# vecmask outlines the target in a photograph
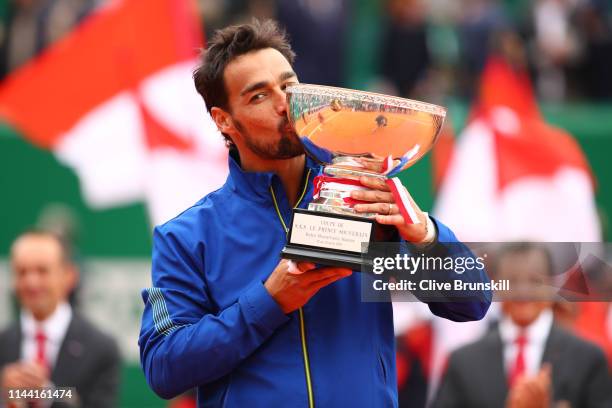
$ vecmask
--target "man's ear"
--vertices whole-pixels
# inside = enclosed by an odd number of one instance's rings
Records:
[[[233,129],[233,123],[231,117],[229,113],[220,108],[216,107],[211,107],[211,115],[219,130],[223,133],[230,133],[231,129]]]
[[[64,267],[67,275],[66,278],[67,279],[66,284],[66,296],[70,296],[70,295],[76,288],[80,279],[80,272],[78,267],[74,262],[68,261]]]

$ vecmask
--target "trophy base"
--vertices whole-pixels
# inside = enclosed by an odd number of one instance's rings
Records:
[[[377,225],[373,219],[352,216],[341,214],[300,209],[294,209],[293,219],[289,230],[287,244],[281,252],[281,257],[297,261],[307,261],[322,265],[343,267],[347,267],[360,272],[362,267],[372,263],[368,258],[368,245],[375,238]]]
[[[364,266],[372,264],[372,260],[367,258],[365,255],[352,255],[318,249],[313,249],[294,246],[288,244],[281,252],[281,257],[287,259],[297,262],[311,262],[317,264],[328,266],[348,268],[355,271],[360,272]]]

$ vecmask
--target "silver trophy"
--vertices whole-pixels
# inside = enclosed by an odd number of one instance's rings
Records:
[[[414,164],[430,150],[440,133],[446,114],[445,108],[427,103],[379,94],[319,85],[297,84],[286,88],[289,109],[289,120],[310,156],[324,165],[322,173],[315,178],[315,192],[307,210],[295,209],[287,243],[282,252],[283,257],[298,261],[310,261],[326,265],[350,267],[359,270],[367,260],[367,244],[375,238],[377,225],[373,219],[375,214],[357,213],[353,208],[357,202],[350,197],[353,190],[366,189],[359,181],[361,176],[378,177],[388,183],[394,193],[401,196],[403,188],[394,190],[394,176]],[[402,212],[409,221],[418,222],[415,216],[411,218],[409,208]]]

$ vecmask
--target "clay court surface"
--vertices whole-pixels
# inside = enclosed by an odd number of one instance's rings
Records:
[[[378,112],[360,112],[343,109],[339,111],[333,111],[329,106],[319,111],[309,114],[295,122],[297,134],[310,138],[314,143],[334,152],[341,152],[351,154],[365,153],[369,152],[379,156],[385,157],[390,154],[395,158],[399,158],[412,149],[417,144],[421,146],[421,151],[426,152],[431,144],[437,128],[433,116],[428,114],[414,111],[409,115],[388,112],[383,114],[386,119],[386,127],[378,124],[382,121],[377,119],[382,113]],[[421,153],[414,158],[419,157]]]

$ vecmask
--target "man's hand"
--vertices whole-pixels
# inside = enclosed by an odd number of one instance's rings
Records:
[[[290,262],[283,258],[278,265],[266,281],[264,285],[270,294],[280,306],[284,313],[289,313],[301,307],[322,288],[338,280],[351,275],[352,271],[346,268],[337,268],[333,267],[315,268],[315,264],[304,262],[296,263],[299,271],[295,271],[290,268]]]
[[[506,408],[546,408],[550,407],[551,393],[551,366],[547,364],[542,367],[536,376],[532,377],[522,377],[518,379],[515,385],[511,389],[506,402]]]
[[[46,369],[40,365],[28,362],[18,362],[6,365],[0,374],[0,388],[5,390],[19,388],[37,388],[45,386],[48,382],[48,374]]]
[[[407,223],[402,216],[391,192],[386,183],[380,178],[364,176],[360,178],[361,185],[373,189],[369,191],[354,191],[350,194],[353,199],[371,202],[370,204],[357,204],[353,207],[357,212],[364,213],[370,212],[377,213],[376,220],[379,224],[395,226],[403,239],[416,244],[423,243],[428,233],[427,227],[428,223],[427,216],[418,206],[404,187],[404,189],[421,223],[417,224]]]

